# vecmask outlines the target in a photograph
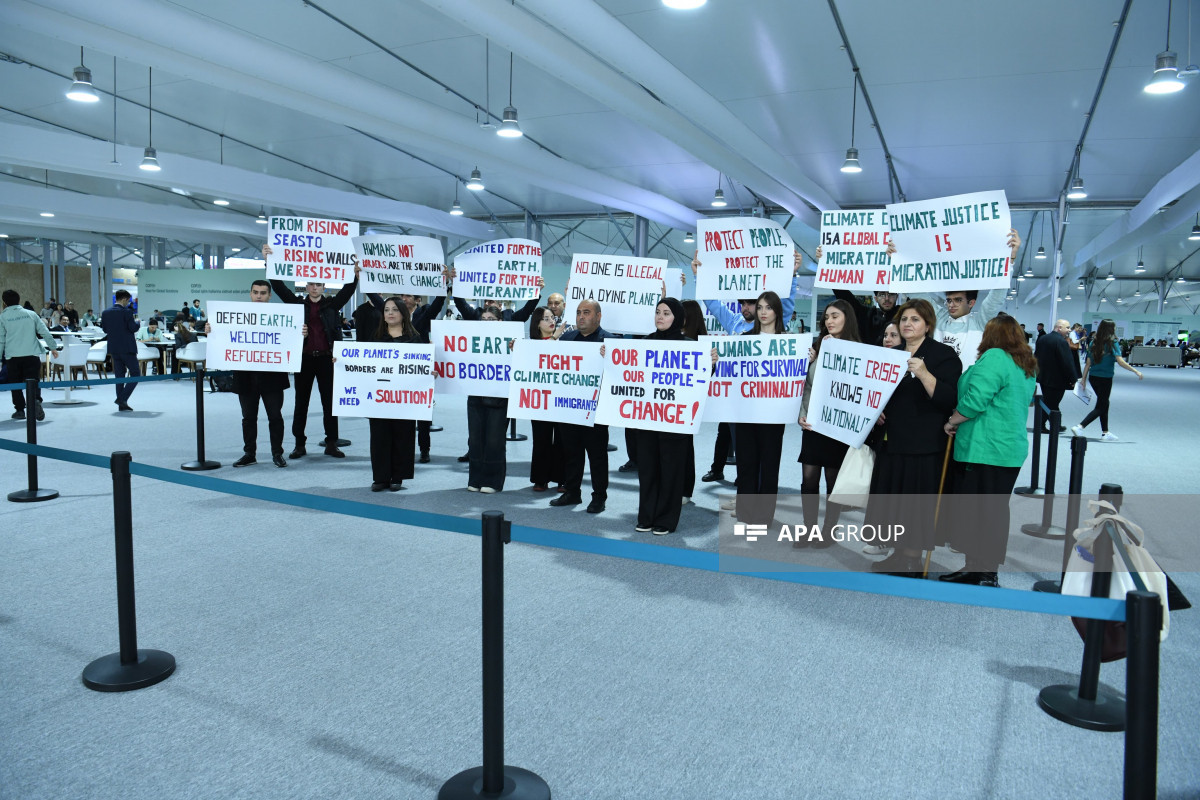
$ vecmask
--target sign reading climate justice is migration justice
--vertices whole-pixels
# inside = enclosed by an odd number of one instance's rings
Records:
[[[814,287],[844,289],[856,292],[888,291],[891,278],[891,261],[886,251],[890,235],[885,211],[881,209],[847,211],[836,210],[822,212],[820,238],[822,252],[814,282]]]
[[[524,325],[520,322],[448,320],[436,320],[431,323],[431,340],[434,346],[434,362],[435,387],[438,394],[471,395],[508,398],[512,372],[512,344],[524,337]]]
[[[542,272],[542,254],[540,242],[524,239],[503,239],[482,243],[455,256],[454,264],[456,271],[454,295],[463,299],[513,301],[519,304],[539,296],[540,290],[538,281]]]
[[[605,341],[604,375],[596,423],[628,428],[666,432],[692,433],[703,420],[703,408],[707,392],[707,383],[712,364],[710,350],[696,342],[619,340]]]
[[[390,235],[369,235],[353,238],[353,245],[361,266],[360,287],[364,292],[377,292],[386,296],[396,294],[426,295],[445,294],[446,285],[443,273],[445,269],[442,245],[438,240],[429,237]]]
[[[272,216],[269,220],[269,233],[268,242],[272,251],[266,258],[267,279],[291,280],[301,282],[329,282],[348,283],[354,281],[353,270],[356,259],[353,239],[359,235],[359,225],[355,222],[314,218]]]
[[[780,335],[700,336],[700,346],[707,352],[716,347],[718,359],[709,379],[704,421],[715,422],[793,424],[799,415],[808,367],[808,351],[812,343],[812,334],[784,334]]]
[[[807,418],[814,430],[856,448],[861,446],[907,370],[908,352],[830,338],[824,341],[818,354]]]
[[[512,378],[509,386],[508,417],[515,418],[593,426],[595,422],[604,363],[600,353],[601,343],[573,342],[566,348],[556,340],[522,340],[515,343],[512,362]]]
[[[667,260],[614,255],[575,254],[568,282],[564,316],[564,320],[575,320],[578,303],[584,299],[597,301],[601,306],[602,326],[605,330],[616,333],[646,334],[654,330],[654,310],[661,298]]]
[[[211,330],[207,340],[206,363],[208,370],[219,370],[283,372],[299,372],[301,368],[302,346],[302,331],[304,308],[300,305],[246,302],[213,301],[208,304],[208,317]]]
[[[433,350],[432,344],[408,344],[361,342],[337,342],[334,347],[334,416],[422,420],[431,420],[434,400]]]
[[[897,247],[892,259],[890,283],[891,291],[901,293],[933,291],[1007,288],[1011,277],[1010,250],[1005,244],[1012,222],[1004,191],[989,191],[886,206],[890,237]]]
[[[793,274],[793,241],[782,226],[770,220],[753,217],[725,217],[721,218],[701,218],[697,227],[698,260],[702,263],[697,275],[696,296],[711,300],[733,300],[758,296],[765,291],[774,291],[782,298],[790,297]]]

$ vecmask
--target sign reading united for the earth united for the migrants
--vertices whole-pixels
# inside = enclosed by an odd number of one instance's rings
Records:
[[[1003,288],[1009,285],[1011,276],[1010,251],[1005,242],[1012,222],[1004,191],[989,191],[886,206],[888,230],[897,250],[891,259],[890,290],[898,293]]]
[[[403,344],[383,342],[337,342],[334,346],[334,412],[335,416],[422,420],[431,420],[434,398],[433,348],[432,344]]]
[[[891,261],[886,251],[889,235],[886,212],[882,209],[844,211],[836,210],[822,212],[820,237],[821,261],[817,266],[814,286],[820,288],[835,288],[858,292],[890,291]]]
[[[798,419],[808,368],[808,352],[812,342],[812,334],[765,335],[701,336],[699,340],[702,348],[707,352],[716,347],[718,358],[708,382],[708,397],[705,408],[704,422],[792,424]]]
[[[697,228],[697,258],[702,264],[697,274],[696,297],[708,300],[735,300],[758,296],[765,291],[773,291],[782,298],[791,297],[794,243],[783,227],[771,220],[753,217],[701,218]]]
[[[269,218],[269,230],[268,243],[272,251],[266,258],[267,277],[271,279],[288,280],[299,282],[329,282],[348,283],[354,281],[353,270],[356,260],[353,238],[359,236],[359,226],[356,222],[315,218],[273,216]]]
[[[542,253],[540,243],[526,239],[503,239],[483,243],[466,250],[454,258],[455,272],[454,295],[463,299],[512,301],[518,305],[540,295],[538,280],[542,271]]]
[[[397,294],[426,295],[441,295],[446,293],[444,256],[441,243],[436,239],[429,237],[379,234],[357,237],[352,241],[361,266],[360,287],[364,292],[377,292],[385,296]]]
[[[691,433],[702,423],[709,374],[712,364],[710,351],[696,342],[665,340],[606,340],[604,375],[596,423],[628,428],[666,432]]]
[[[609,332],[620,333],[645,334],[654,330],[654,310],[661,298],[667,260],[614,255],[575,254],[566,292],[564,320],[574,321],[578,304],[584,300],[594,300],[600,304],[602,316],[602,327]]]
[[[514,342],[523,338],[525,326],[521,323],[498,321],[435,320],[431,324],[431,340],[435,349],[434,375],[437,394],[471,395],[508,398],[512,373],[512,347]]]
[[[590,426],[595,424],[604,360],[600,355],[601,343],[574,342],[565,348],[556,340],[518,340],[514,346],[508,408],[508,417],[515,419],[527,419]]]
[[[861,446],[907,370],[908,352],[830,338],[822,342],[812,380],[812,388],[806,420],[816,431],[856,448]]]
[[[299,372],[301,368],[302,346],[301,330],[304,323],[304,307],[300,305],[221,301],[213,301],[208,304],[208,318],[211,329],[207,339],[206,364],[209,370],[260,371],[275,372]]]

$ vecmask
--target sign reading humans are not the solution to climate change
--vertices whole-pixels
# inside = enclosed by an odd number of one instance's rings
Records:
[[[247,302],[212,301],[208,305],[208,315],[211,331],[207,340],[207,367],[211,370],[223,370],[281,372],[297,372],[301,370],[303,306]]]
[[[702,421],[702,414],[712,362],[709,350],[695,342],[679,341],[629,341],[607,340],[603,383],[596,423],[629,428],[667,432],[692,433]]]
[[[827,211],[822,213],[820,240],[822,253],[814,283],[814,287],[845,289],[856,292],[888,291],[891,278],[891,261],[886,251],[889,235],[886,213],[883,209],[849,211]]]
[[[433,346],[429,344],[408,344],[357,342],[339,342],[335,344],[334,387],[334,412],[335,416],[422,420],[431,420],[434,398]]]
[[[702,265],[697,275],[696,296],[711,300],[737,300],[741,298],[756,297],[765,291],[774,291],[782,298],[791,297],[794,243],[783,227],[770,220],[752,217],[701,218],[697,229],[698,259]]]
[[[708,422],[734,422],[776,424],[793,424],[799,415],[808,367],[808,352],[812,342],[812,334],[778,335],[700,336],[700,346],[708,353],[715,347],[719,355],[709,381],[704,420]]]
[[[512,373],[512,344],[524,336],[524,324],[517,322],[445,320],[436,320],[431,323],[431,337],[435,350],[435,387],[438,394],[471,395],[508,398]]]
[[[594,300],[600,304],[604,329],[616,333],[646,334],[654,329],[654,310],[662,296],[662,287],[668,262],[664,259],[637,258],[617,255],[575,254],[568,284],[564,315],[566,322],[574,321],[578,304],[584,300]]]
[[[522,340],[515,343],[512,365],[513,369],[509,397],[508,414],[510,418],[594,426],[604,362],[600,354],[601,343],[577,342],[564,349],[557,340]]]
[[[396,294],[429,295],[446,293],[446,286],[443,272],[445,268],[443,251],[440,241],[429,237],[388,235],[371,235],[353,238],[353,244],[362,269],[360,275],[360,288],[366,292],[378,292],[385,295]]]
[[[359,225],[355,222],[314,218],[272,216],[269,220],[269,244],[273,252],[266,257],[267,278],[303,282],[327,282],[348,283],[354,281],[353,270],[356,258],[353,239],[359,235]]]
[[[525,239],[504,239],[482,243],[467,250],[455,257],[456,274],[454,292],[456,297],[479,300],[491,299],[521,303],[540,295],[539,281],[542,271],[542,252],[539,242]]]
[[[886,206],[888,227],[898,252],[892,257],[891,292],[908,292],[1006,288],[1011,276],[1010,252],[1005,243],[1012,222],[1004,191],[989,191]]]
[[[807,418],[814,430],[856,448],[861,446],[907,369],[909,353],[831,338],[824,341],[818,354]]]

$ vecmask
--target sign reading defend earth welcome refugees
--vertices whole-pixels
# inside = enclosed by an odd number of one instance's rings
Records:
[[[512,343],[523,338],[525,326],[519,322],[447,320],[436,320],[431,323],[431,340],[435,349],[435,386],[438,394],[471,395],[508,398],[512,373]]]
[[[213,301],[208,304],[208,315],[211,331],[207,338],[206,367],[211,370],[261,371],[274,372],[299,372],[301,368],[302,344],[303,306],[296,305],[222,301]]]
[[[782,424],[794,424],[799,415],[808,367],[808,351],[812,343],[812,334],[786,334],[782,335],[700,336],[700,346],[708,353],[715,347],[719,355],[709,380],[704,422],[719,422]]]
[[[360,342],[336,342],[334,352],[334,414],[338,416],[417,420],[431,420],[434,400],[433,350],[432,344],[407,344]]]
[[[538,281],[542,272],[542,253],[540,243],[526,239],[503,239],[482,243],[455,256],[456,276],[454,286],[455,296],[463,299],[513,301],[517,306],[540,295]]]
[[[807,418],[814,430],[856,448],[861,446],[907,370],[909,354],[903,350],[895,350],[831,338],[823,341],[818,354]]]
[[[771,220],[754,217],[701,218],[697,228],[697,257],[702,266],[697,274],[696,297],[712,300],[735,300],[748,297],[756,297],[765,291],[775,291],[782,299],[791,296],[794,243],[783,227]]]
[[[353,239],[359,235],[359,225],[355,222],[314,218],[273,216],[269,218],[269,232],[268,243],[273,251],[266,258],[267,279],[290,280],[296,282],[328,282],[349,283],[353,281],[353,268],[356,259]]]
[[[604,360],[600,355],[601,343],[575,342],[565,349],[556,339],[543,340],[520,340],[514,346],[508,409],[508,417],[515,419],[527,419],[590,426],[595,424]]]
[[[708,379],[712,364],[710,350],[695,342],[667,340],[615,340],[606,340],[604,375],[596,423],[621,427],[665,432],[692,433],[702,421]]]
[[[398,294],[427,295],[446,294],[444,257],[441,243],[436,239],[429,237],[392,235],[383,234],[357,237],[352,240],[362,269],[360,273],[360,288],[365,292],[377,292],[386,296]]]
[[[1012,222],[1004,191],[990,191],[898,204],[889,204],[886,208],[891,239],[896,244],[896,252],[892,259],[890,290],[897,293],[1004,288],[1008,286],[1011,275],[1010,252],[1005,242]]]
[[[654,330],[654,310],[661,298],[667,260],[615,255],[575,254],[567,286],[564,319],[575,320],[578,303],[586,298],[600,303],[603,329],[616,333],[646,334]]]
[[[889,235],[886,213],[883,209],[848,211],[823,211],[820,235],[822,255],[814,282],[814,287],[846,289],[858,293],[870,293],[878,290],[889,291],[891,261],[886,251]]]

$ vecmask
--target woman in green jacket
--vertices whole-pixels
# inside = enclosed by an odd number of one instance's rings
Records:
[[[998,587],[997,567],[1005,561],[1009,526],[1008,501],[1028,452],[1027,415],[1035,386],[1036,360],[1016,319],[1003,313],[987,323],[980,343],[978,360],[959,378],[957,407],[946,424],[946,433],[955,437],[954,453],[957,464],[956,494],[977,496],[977,525],[956,528],[952,536],[952,545],[967,556],[964,568],[941,577],[942,581]]]

